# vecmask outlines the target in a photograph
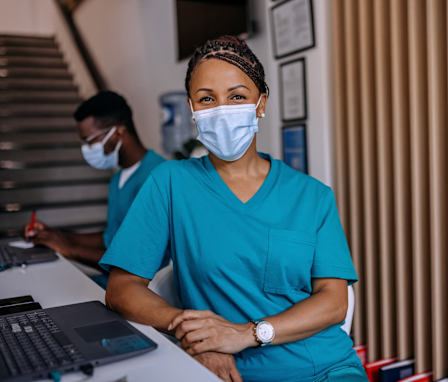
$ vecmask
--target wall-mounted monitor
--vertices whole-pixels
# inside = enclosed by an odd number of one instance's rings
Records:
[[[253,31],[250,14],[250,7],[249,0],[176,0],[177,22],[178,50],[178,59],[181,60],[190,56],[194,51],[196,47],[200,46],[206,41],[224,35],[232,35],[247,38]]]

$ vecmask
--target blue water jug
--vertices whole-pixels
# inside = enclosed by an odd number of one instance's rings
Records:
[[[162,111],[162,145],[165,155],[172,157],[177,152],[183,152],[185,143],[192,140],[195,136],[195,126],[191,117],[191,112],[188,106],[187,99],[187,93],[182,91],[175,92],[168,92],[161,95],[159,99]]]

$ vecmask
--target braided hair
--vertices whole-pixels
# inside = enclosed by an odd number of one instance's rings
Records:
[[[202,46],[196,49],[189,61],[185,81],[186,92],[190,96],[190,85],[192,73],[200,61],[214,58],[222,60],[234,65],[244,72],[255,84],[261,93],[265,93],[269,94],[269,88],[265,81],[265,75],[263,67],[259,60],[244,41],[234,36],[223,36],[213,40],[209,40]]]

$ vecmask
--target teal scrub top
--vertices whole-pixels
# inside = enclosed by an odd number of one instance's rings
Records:
[[[148,150],[142,159],[140,165],[125,183],[122,188],[118,187],[122,169],[116,172],[111,179],[109,186],[108,208],[107,215],[107,223],[106,228],[103,234],[104,247],[108,248],[114,236],[121,224],[137,194],[151,172],[156,166],[165,161],[164,158],[152,150]]]
[[[331,189],[313,178],[298,172],[265,154],[259,154],[271,162],[270,171],[257,193],[246,203],[242,203],[224,182],[207,156],[197,159],[166,162],[153,171],[139,193],[122,225],[100,263],[103,267],[115,266],[147,279],[152,279],[162,263],[166,247],[170,247],[176,285],[184,309],[210,310],[235,323],[243,323],[280,313],[312,294],[312,278],[341,278],[353,283],[357,279]],[[344,366],[362,366],[352,347],[352,341],[339,325],[334,325],[311,337],[291,343],[246,349],[235,355],[235,361],[244,381],[312,381],[330,370]]]

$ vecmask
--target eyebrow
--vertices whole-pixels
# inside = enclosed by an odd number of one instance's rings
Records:
[[[211,92],[214,90],[207,88],[202,88],[198,89],[195,93],[196,94],[201,91]]]
[[[246,88],[244,89],[250,90],[247,86],[240,84],[242,85],[237,85],[230,88],[228,88],[228,90],[229,92],[239,88]],[[196,94],[201,91],[212,92],[213,90],[209,88],[200,88],[194,93]]]
[[[250,90],[247,86],[240,84],[242,85],[237,85],[232,87],[228,89],[229,92],[242,87],[243,88],[247,88],[245,89]]]

